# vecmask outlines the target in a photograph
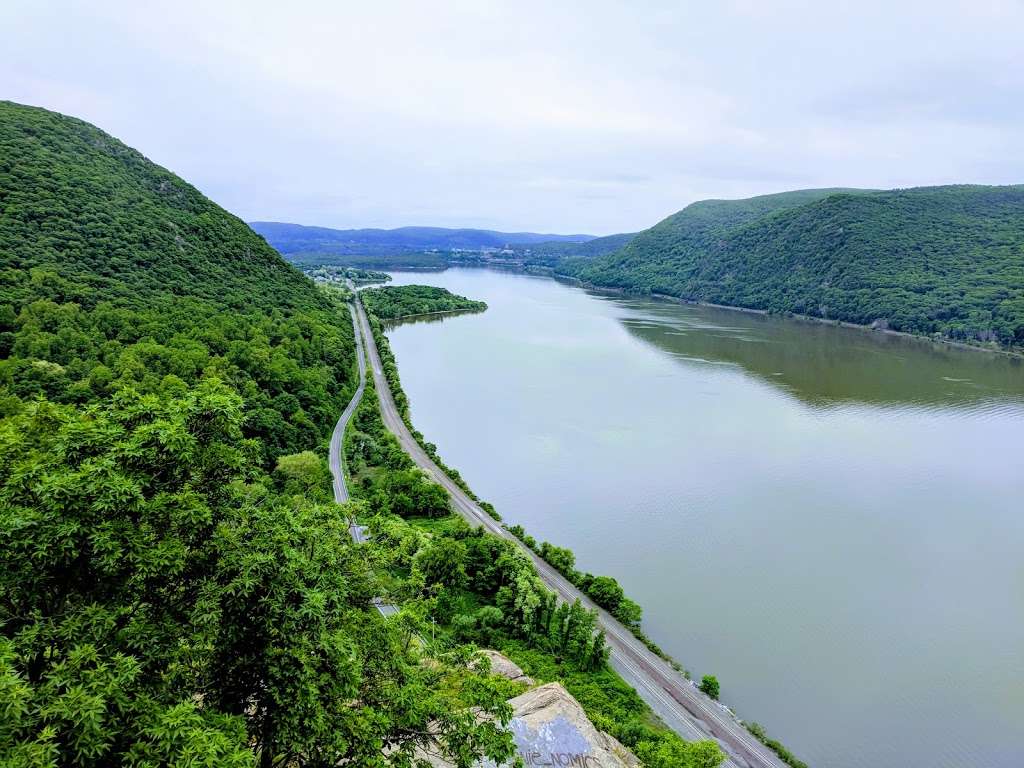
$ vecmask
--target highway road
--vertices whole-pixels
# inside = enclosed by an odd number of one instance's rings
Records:
[[[638,693],[666,724],[686,740],[716,739],[728,756],[726,764],[735,768],[786,768],[777,756],[754,737],[723,707],[702,693],[667,663],[648,649],[623,625],[594,603],[551,566],[536,555],[494,520],[441,470],[413,437],[398,411],[383,372],[380,358],[365,311],[356,296],[355,307],[358,329],[367,353],[385,426],[397,437],[401,446],[413,460],[449,493],[454,509],[472,525],[482,526],[495,535],[513,541],[530,557],[544,583],[565,601],[579,600],[587,607],[597,611],[599,625],[605,632],[610,652],[609,663]]]
[[[340,504],[350,500],[345,479],[343,456],[343,444],[346,427],[359,404],[365,389],[366,373],[366,362],[361,334],[357,322],[355,310],[350,306],[352,316],[359,376],[359,384],[351,400],[339,418],[334,429],[329,446],[329,463],[333,479],[333,489],[335,501]],[[363,541],[361,529],[350,527],[354,539],[358,542]]]
[[[359,384],[349,403],[337,421],[329,446],[329,465],[333,480],[333,489],[335,501],[340,504],[349,501],[350,497],[346,486],[343,456],[343,447],[344,435],[347,425],[359,404],[365,390],[366,374],[366,363],[362,340],[356,320],[355,310],[350,307],[354,329],[359,375]],[[349,520],[349,533],[356,543],[366,542],[366,529],[354,520]],[[383,616],[390,616],[398,612],[398,607],[379,598],[375,598],[373,604]]]

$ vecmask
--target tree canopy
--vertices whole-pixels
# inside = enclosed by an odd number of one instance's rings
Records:
[[[486,303],[454,294],[443,288],[420,285],[408,285],[406,286],[388,286],[365,289],[360,294],[362,300],[368,310],[382,320],[396,320],[404,317],[441,312],[472,311],[482,311],[487,309]]]
[[[466,768],[482,754],[500,762],[511,755],[504,690],[466,665],[466,653],[412,646],[399,626],[379,615],[373,600],[381,591],[378,547],[352,543],[346,524],[356,511],[334,505],[321,449],[355,384],[354,338],[348,310],[282,260],[260,237],[184,182],[86,122],[5,102],[0,103],[0,713],[0,764],[14,766],[411,765],[417,750],[427,748]]]

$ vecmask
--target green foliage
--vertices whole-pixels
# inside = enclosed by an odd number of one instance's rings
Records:
[[[591,578],[586,586],[587,594],[596,602],[610,612],[614,613],[619,607],[625,596],[621,587],[614,578],[605,576],[597,576]]]
[[[401,517],[443,517],[450,514],[449,497],[442,487],[432,481],[426,473],[418,469],[406,469],[386,472],[375,485],[375,491],[370,498],[370,509],[375,514],[395,514]]]
[[[641,632],[642,609],[640,605],[626,597],[622,588],[614,578],[605,576],[595,576],[589,573],[581,573],[575,569],[575,555],[571,550],[553,545],[546,541],[537,546],[536,541],[526,533],[522,526],[516,525],[508,528],[510,532],[551,565],[596,603],[629,628],[656,653],[664,657],[664,653]]]
[[[425,585],[430,586],[438,585],[455,589],[462,589],[468,580],[465,568],[465,548],[460,541],[444,537],[436,539],[418,551],[413,561],[413,567],[416,574],[422,578]]]
[[[704,675],[701,680],[699,687],[701,691],[713,699],[717,700],[720,693],[720,686],[717,678],[713,675]]]
[[[417,285],[389,286],[365,289],[360,294],[361,299],[367,310],[382,320],[394,321],[406,317],[443,312],[473,311],[477,312],[486,310],[487,306],[484,302],[476,301],[454,294],[443,288]]]
[[[170,401],[123,391],[110,405],[82,410],[38,402],[0,424],[0,526],[5,542],[0,549],[0,620],[4,633],[5,675],[17,681],[20,716],[14,750],[42,748],[44,743],[60,764],[111,764],[153,749],[170,719],[180,721],[182,739],[174,749],[192,750],[199,739],[226,761],[245,747],[245,726],[216,712],[200,713],[180,709],[200,687],[194,670],[208,634],[197,614],[201,592],[211,583],[216,531],[231,515],[234,481],[244,480],[248,473],[239,399],[212,380],[198,391]],[[167,761],[184,760],[183,754],[165,752]]]
[[[455,641],[474,643],[484,648],[495,644],[499,638],[503,637],[504,615],[498,607],[490,605],[485,605],[472,614],[463,614],[455,617],[452,624]]]
[[[723,754],[714,742],[708,741],[685,743],[672,739],[660,738],[643,740],[634,746],[637,755],[646,768],[717,768],[724,760]]]
[[[770,737],[762,726],[755,722],[750,722],[745,724],[746,728],[757,738],[764,744],[774,751],[781,760],[792,768],[808,768],[807,764],[799,759],[794,755],[780,742]]]
[[[11,754],[77,765],[162,762],[252,763],[251,745],[264,764],[290,762],[384,764],[380,749],[385,742],[405,753],[435,737],[454,744],[485,737],[470,720],[457,719],[462,704],[435,687],[437,668],[426,669],[371,606],[377,588],[369,562],[373,550],[351,544],[344,515],[333,505],[316,505],[295,496],[274,496],[241,431],[241,400],[213,379],[181,398],[165,399],[123,391],[108,404],[79,409],[39,401],[0,423],[0,528],[5,540],[0,552],[0,676]],[[503,702],[485,697],[464,703],[502,713]],[[504,741],[490,739],[487,748],[504,755]]]
[[[578,577],[575,568],[575,555],[570,549],[556,546],[545,541],[540,545],[539,554],[542,558],[554,567],[571,581],[575,582]]]
[[[353,388],[354,344],[350,327],[333,300],[312,285],[241,222],[181,180],[89,124],[42,110],[0,101],[0,335],[0,414],[13,413],[38,396],[62,403],[86,404],[125,387],[162,396],[179,394],[187,383],[212,376],[223,380],[243,396],[244,434],[258,440],[264,466],[271,466],[278,455],[319,447]]]
[[[413,462],[401,448],[396,438],[385,428],[378,409],[373,379],[367,376],[366,389],[346,432],[344,445],[347,471],[349,475],[362,480],[353,489],[354,494],[366,498],[369,494],[365,492],[373,485],[372,468],[379,467],[395,470],[412,468]]]
[[[635,629],[639,627],[642,617],[642,609],[638,604],[626,597],[622,588],[614,578],[605,576],[592,576],[588,574],[578,575],[577,585],[596,603],[607,610],[617,619],[628,627]]]
[[[1024,187],[946,186],[887,191],[808,190],[736,201],[703,201],[692,205],[638,235],[620,251],[597,259],[568,261],[558,269],[591,283],[700,301],[834,319],[921,334],[940,334],[954,340],[997,341],[1004,345],[1024,342]]]
[[[409,765],[415,749],[428,747],[466,768],[485,755],[500,763],[511,754],[504,689],[467,669],[464,659],[410,647],[399,627],[384,620],[371,602],[379,590],[376,547],[351,543],[345,521],[356,512],[330,504],[324,463],[316,454],[353,387],[354,343],[348,313],[327,293],[317,290],[242,224],[176,177],[86,123],[32,108],[0,104],[0,556],[0,764],[16,766]]]
[[[331,485],[331,475],[326,461],[313,451],[303,451],[303,452],[279,457],[274,471],[275,475],[281,482],[283,492],[297,494],[323,501],[329,501],[328,489]]]
[[[188,295],[236,309],[308,308],[317,304],[304,279],[242,221],[224,211],[184,181],[98,129],[82,121],[36,108],[0,101],[0,200],[5,214],[0,219],[0,249],[8,268],[20,272],[6,275],[19,299],[27,298],[43,282],[62,293],[53,300],[91,308],[101,300],[136,299],[139,294]],[[49,267],[60,274],[37,278],[28,273],[34,267]]]

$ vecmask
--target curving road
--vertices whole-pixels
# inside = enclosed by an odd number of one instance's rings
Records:
[[[345,481],[343,458],[343,446],[344,436],[347,425],[360,402],[365,389],[366,373],[366,362],[363,348],[362,337],[357,322],[356,312],[350,305],[355,339],[359,378],[359,384],[351,400],[339,418],[333,431],[329,446],[329,464],[333,478],[333,489],[335,501],[340,504],[349,501],[349,495]],[[354,531],[353,536],[357,541],[361,541],[360,534]]]
[[[343,444],[346,427],[361,400],[365,389],[366,375],[366,365],[361,334],[357,325],[355,312],[350,305],[354,329],[359,378],[359,384],[350,401],[337,422],[329,445],[329,465],[332,476],[335,501],[340,504],[347,502],[350,498],[345,480],[343,460]],[[353,520],[349,520],[349,533],[356,543],[366,542],[365,528]],[[379,598],[375,598],[373,604],[382,615],[388,616],[399,612],[397,607]]]
[[[763,745],[720,705],[707,697],[663,660],[644,646],[619,622],[593,602],[550,565],[532,552],[495,521],[438,467],[414,438],[399,413],[384,375],[379,355],[365,312],[357,296],[355,306],[358,330],[357,343],[361,334],[367,351],[384,423],[412,459],[449,493],[454,509],[472,525],[482,526],[495,535],[513,541],[530,557],[544,583],[565,601],[580,600],[586,607],[597,611],[600,628],[605,632],[610,652],[609,663],[638,693],[666,724],[686,740],[713,738],[720,744],[729,758],[726,764],[738,768],[786,768],[776,755]],[[335,464],[332,454],[332,471]]]

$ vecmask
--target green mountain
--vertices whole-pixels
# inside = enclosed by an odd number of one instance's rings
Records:
[[[512,543],[474,530],[452,514],[443,488],[426,480],[384,425],[370,384],[344,440],[354,504],[335,505],[324,450],[335,421],[354,390],[356,369],[351,315],[338,290],[314,286],[245,225],[178,178],[91,125],[40,109],[0,102],[0,713],[0,764],[24,766],[156,766],[411,765],[428,752],[454,765],[506,764],[515,752],[507,702],[522,686],[470,664],[471,642],[504,647],[546,680],[564,680],[592,713],[655,768],[719,764],[723,756],[713,743],[688,744],[658,727],[645,703],[605,663],[606,649],[593,614],[579,605],[559,607],[527,557]],[[377,307],[453,301],[413,286]],[[371,542],[353,543],[348,521],[373,512]],[[374,603],[379,596],[402,601],[401,615],[386,621]]]
[[[338,320],[332,302],[243,223],[176,176],[86,122],[38,109],[5,102],[0,103],[0,354],[0,413],[19,410],[22,402],[41,395],[61,403],[86,403],[128,385],[145,394],[214,375],[245,394],[245,432],[262,441],[268,462],[278,454],[311,446],[327,434],[351,384],[354,349],[351,328]]]
[[[374,606],[387,553],[375,544],[353,545],[346,511],[332,504],[330,474],[320,453],[355,385],[354,335],[347,305],[302,276],[244,224],[178,178],[91,125],[47,111],[1,102],[0,117],[0,707],[0,764],[29,766],[192,765],[382,765],[382,752],[409,765],[417,748],[505,762],[512,750],[511,737],[488,723],[503,713],[508,692],[466,667],[410,641],[405,629],[384,620]]]
[[[860,190],[806,190],[734,201],[712,200],[695,203],[638,235],[621,250],[594,260],[566,260],[558,270],[597,285],[748,308],[795,313],[924,334],[939,334],[954,339],[1024,344],[1024,187],[948,186],[886,191]]]
[[[324,306],[305,280],[243,222],[220,208],[178,177],[145,159],[141,154],[85,122],[35,108],[0,101],[0,250],[5,268],[18,271],[41,267],[56,269],[63,279],[76,283],[75,300],[90,305],[100,298],[131,299],[166,293],[199,297],[220,305],[244,308],[279,306]]]

